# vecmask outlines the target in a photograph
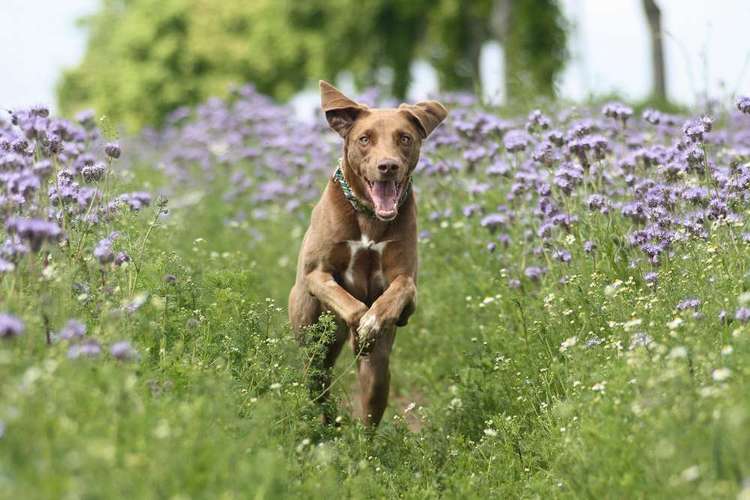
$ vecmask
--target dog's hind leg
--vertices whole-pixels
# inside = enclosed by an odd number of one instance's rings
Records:
[[[358,357],[358,377],[362,409],[362,422],[369,427],[376,427],[382,418],[388,402],[390,380],[389,359],[395,337],[396,328],[392,327],[381,332],[368,355]]]
[[[298,342],[305,347],[306,354],[307,376],[308,387],[311,399],[319,405],[322,411],[322,421],[326,424],[334,423],[337,408],[330,402],[331,371],[348,335],[348,331],[343,324],[338,324],[332,338],[313,338],[310,330],[305,328],[316,324],[322,312],[322,306],[318,299],[308,293],[301,287],[295,286],[290,293],[289,306],[289,319]]]
[[[322,423],[331,424],[335,422],[337,411],[336,405],[331,399],[332,370],[348,336],[348,330],[344,324],[338,324],[333,338],[325,339],[324,343],[320,342],[308,349],[309,370],[308,383],[311,399],[320,406],[322,413]]]

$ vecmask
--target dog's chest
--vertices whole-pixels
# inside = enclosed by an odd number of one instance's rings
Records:
[[[347,258],[343,260],[340,272],[341,285],[355,297],[366,302],[371,302],[381,294],[387,285],[385,274],[383,270],[383,254],[389,241],[376,242],[363,234],[359,240],[348,240],[344,243],[347,249]]]

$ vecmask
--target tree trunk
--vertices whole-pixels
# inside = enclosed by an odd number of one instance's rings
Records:
[[[642,0],[643,9],[644,9],[648,23],[651,42],[652,87],[652,96],[663,101],[667,101],[665,61],[663,46],[663,42],[661,18],[661,10],[655,0]]]

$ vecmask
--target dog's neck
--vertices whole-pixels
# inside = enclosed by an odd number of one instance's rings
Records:
[[[344,154],[340,162],[340,167],[343,173],[345,181],[349,186],[356,198],[364,205],[367,199],[366,190],[362,179],[354,171],[347,158],[346,150],[344,150]]]

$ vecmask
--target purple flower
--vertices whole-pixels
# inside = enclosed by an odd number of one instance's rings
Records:
[[[124,361],[128,361],[132,360],[137,359],[138,355],[137,351],[136,351],[128,341],[120,341],[115,343],[111,346],[110,351],[111,355],[116,359]]]
[[[463,157],[470,165],[474,164],[487,157],[488,155],[487,151],[483,147],[479,146],[465,151],[464,150]]]
[[[519,130],[513,130],[508,132],[504,138],[504,146],[508,152],[512,153],[524,151],[530,142],[530,138],[526,132]]]
[[[696,298],[688,298],[678,303],[676,307],[677,311],[683,311],[688,309],[692,309],[697,310],[701,304],[701,300]]]
[[[86,326],[82,323],[76,320],[72,319],[66,323],[66,325],[58,332],[57,336],[59,339],[66,340],[79,339],[84,337],[86,332]]]
[[[740,322],[743,323],[750,321],[750,308],[742,307],[741,307],[736,310],[735,315],[735,319]]]
[[[534,266],[528,266],[524,271],[524,275],[528,278],[533,281],[539,281],[546,271],[545,269],[540,267]]]
[[[586,240],[583,244],[583,248],[585,253],[589,254],[593,252],[596,248],[596,244],[590,240]]]
[[[509,279],[508,284],[509,288],[513,289],[517,289],[521,287],[521,281],[517,279],[513,278]]]
[[[49,116],[49,108],[43,105],[38,104],[31,107],[30,111],[32,115],[40,117],[45,118]]]
[[[505,215],[497,213],[493,213],[487,215],[480,220],[480,226],[487,228],[491,231],[494,231],[500,227],[505,225],[508,223],[508,219]]]
[[[29,243],[31,250],[35,252],[39,251],[45,242],[54,242],[59,238],[62,232],[60,228],[56,223],[38,219],[33,219],[14,216],[9,218],[6,223],[6,228],[10,234],[15,234],[21,239]]]
[[[83,126],[87,128],[93,128],[95,124],[95,114],[93,110],[85,110],[80,112],[75,115],[75,120]]]
[[[131,260],[129,255],[125,252],[123,251],[119,251],[121,252],[118,252],[114,259],[114,264],[118,267]]]
[[[633,113],[633,109],[620,103],[609,103],[604,106],[602,112],[605,116],[621,121],[624,125],[627,120],[631,117]]]
[[[505,162],[501,160],[497,160],[486,168],[485,172],[489,175],[505,176],[509,174],[511,169],[509,165]]]
[[[71,345],[68,350],[67,356],[71,359],[76,359],[82,357],[92,358],[97,357],[101,354],[101,348],[100,343],[93,339],[90,339],[83,342]]]
[[[151,202],[151,195],[146,192],[134,192],[132,193],[126,193],[119,196],[118,198],[118,202],[127,204],[132,211],[138,211],[145,207],[149,206]]]
[[[706,132],[707,132],[705,124],[700,120],[688,120],[683,126],[683,134],[690,140],[694,142],[698,142],[702,141]]]
[[[643,277],[645,282],[649,284],[656,284],[658,281],[658,274],[655,272],[647,272]]]
[[[104,265],[110,263],[114,261],[114,254],[112,248],[112,240],[108,238],[103,238],[105,239],[100,240],[94,249],[93,254],[98,260],[100,264]]]
[[[662,118],[662,113],[656,110],[650,108],[644,110],[642,116],[645,121],[651,124],[657,125],[661,122]]]
[[[550,128],[551,123],[550,119],[546,116],[538,109],[531,112],[528,116],[527,121],[526,128],[529,132],[533,132],[539,129],[542,130],[546,130]]]
[[[85,182],[97,182],[103,179],[106,173],[106,166],[103,162],[98,162],[91,165],[84,166],[81,170],[81,174]]]
[[[750,96],[739,96],[736,101],[736,105],[738,110],[742,113],[746,114],[750,114]]]
[[[109,143],[105,145],[105,154],[111,158],[116,159],[121,156],[121,149],[118,143]]]
[[[24,332],[25,327],[22,321],[14,316],[4,313],[0,313],[0,338],[8,339],[19,336]]]
[[[572,258],[571,253],[565,250],[555,250],[552,255],[553,258],[560,261],[561,262],[565,263],[569,263]]]
[[[474,215],[474,214],[478,214],[481,213],[482,209],[481,205],[474,203],[467,205],[463,207],[462,211],[465,217],[470,217]]]
[[[605,214],[608,211],[609,201],[607,197],[599,194],[594,194],[589,196],[587,203],[589,210],[596,211],[600,211]]]

